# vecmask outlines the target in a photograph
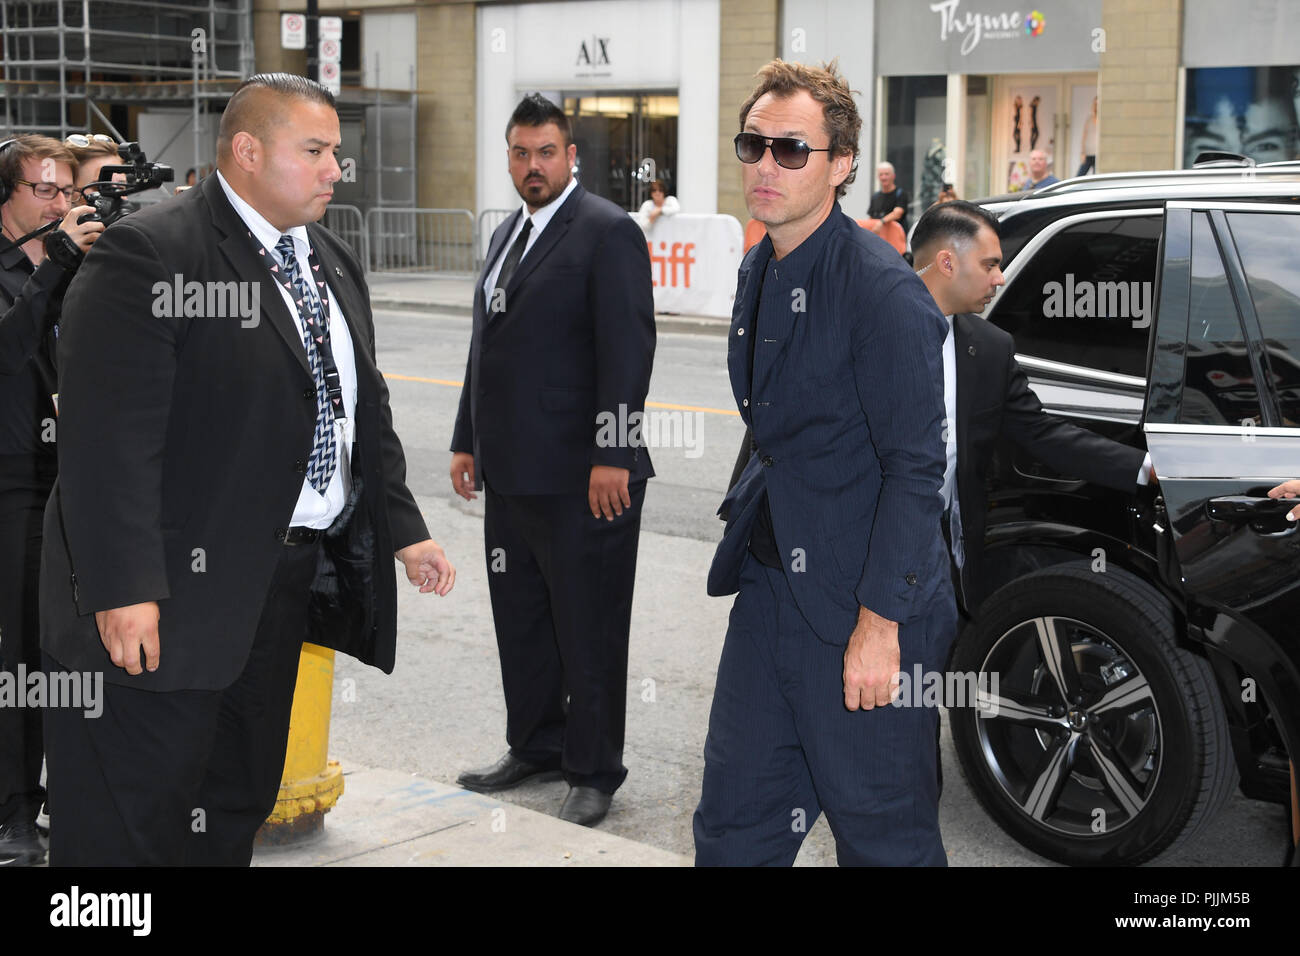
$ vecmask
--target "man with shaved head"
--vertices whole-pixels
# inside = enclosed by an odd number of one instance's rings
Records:
[[[46,510],[41,603],[43,660],[54,679],[103,682],[98,710],[46,709],[52,865],[248,865],[256,832],[274,805],[284,760],[294,685],[303,641],[331,647],[391,672],[396,634],[395,556],[420,592],[449,593],[456,571],[430,535],[406,485],[403,450],[392,428],[387,391],[375,362],[374,329],[362,266],[351,249],[318,225],[338,180],[340,131],[331,93],[313,81],[287,74],[258,74],[239,87],[222,115],[216,173],[176,198],[113,224],[88,256],[66,297],[60,356],[60,475]]]

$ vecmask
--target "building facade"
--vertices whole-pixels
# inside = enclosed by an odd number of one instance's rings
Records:
[[[560,0],[552,2],[320,2],[320,13],[343,17],[345,25],[344,86],[356,85],[345,121],[345,149],[358,151],[361,174],[383,185],[358,187],[348,202],[477,210],[513,207],[517,202],[505,168],[504,122],[520,96],[536,89],[569,113],[579,147],[579,174],[586,187],[632,210],[645,198],[650,179],[662,179],[688,212],[746,215],[731,140],[757,68],[775,56],[812,63],[835,59],[855,91],[864,119],[859,173],[843,207],[860,217],[875,186],[874,165],[888,158],[919,213],[948,181],[963,196],[996,195],[1025,185],[1030,151],[1043,149],[1055,176],[1186,166],[1204,151],[1244,152],[1259,161],[1298,158],[1296,111],[1300,110],[1300,0],[1038,0],[1018,7],[1010,0]],[[254,0],[253,30],[257,68],[305,69],[303,53],[278,49],[279,15],[304,10],[302,1]]]

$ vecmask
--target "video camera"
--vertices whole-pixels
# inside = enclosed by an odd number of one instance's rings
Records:
[[[89,184],[83,188],[83,196],[93,190],[94,196],[85,195],[86,203],[94,207],[95,212],[80,217],[78,222],[97,221],[103,222],[106,227],[133,210],[133,205],[124,202],[124,197],[158,187],[174,180],[174,171],[171,167],[156,163],[149,163],[145,154],[136,142],[118,144],[118,152],[125,165],[101,167],[100,174],[110,178]],[[125,182],[112,181],[112,176],[118,173],[125,173]]]
[[[98,220],[106,227],[136,209],[135,205],[124,201],[126,196],[156,188],[174,179],[174,170],[169,166],[148,162],[145,154],[134,141],[117,145],[119,157],[130,165],[105,166],[99,171],[110,178],[83,186],[85,203],[94,207],[94,212],[79,217],[78,224]],[[63,230],[59,229],[46,236],[45,245],[48,257],[71,272],[77,270],[84,255],[75,242]],[[125,181],[113,181],[112,176],[119,173],[125,174]]]

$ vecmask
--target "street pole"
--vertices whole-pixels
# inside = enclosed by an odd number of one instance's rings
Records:
[[[319,31],[318,0],[306,0],[306,37],[307,59],[307,75],[310,80],[319,81]]]

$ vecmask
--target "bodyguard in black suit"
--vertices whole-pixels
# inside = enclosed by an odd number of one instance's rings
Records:
[[[948,459],[944,485],[945,531],[959,576],[959,602],[972,615],[987,593],[982,574],[987,505],[984,489],[987,471],[999,440],[1007,440],[1057,471],[1128,493],[1147,481],[1149,461],[1144,452],[1046,414],[1016,359],[1013,337],[975,314],[983,311],[1003,281],[996,218],[976,204],[958,200],[930,207],[918,223],[912,237],[915,268],[951,325],[944,347],[947,418],[956,425],[947,433]]]
[[[65,299],[60,355],[59,479],[46,511],[41,596],[42,644],[48,670],[102,674],[106,684],[103,716],[89,720],[79,710],[49,709],[46,715],[53,865],[248,864],[256,831],[274,804],[282,769],[299,652],[304,639],[340,650],[391,672],[394,660],[396,617],[394,552],[421,591],[449,592],[455,571],[429,534],[405,482],[405,456],[392,428],[386,386],[374,362],[374,331],[362,267],[345,244],[317,225],[338,179],[339,124],[330,93],[314,82],[286,74],[262,74],[246,80],[225,108],[218,140],[218,172],[198,187],[110,226],[88,256]]]
[[[566,115],[543,97],[534,93],[521,102],[506,127],[510,172],[525,206],[496,229],[476,294],[469,359],[452,442],[451,478],[456,493],[469,500],[485,489],[485,540],[488,577],[507,707],[507,753],[492,767],[462,774],[458,783],[479,792],[506,789],[526,779],[561,772],[571,786],[559,816],[589,826],[604,818],[613,793],[622,782],[628,640],[641,506],[647,480],[654,473],[637,424],[643,412],[656,342],[648,251],[640,229],[624,210],[585,191],[571,176],[576,154]]]

